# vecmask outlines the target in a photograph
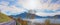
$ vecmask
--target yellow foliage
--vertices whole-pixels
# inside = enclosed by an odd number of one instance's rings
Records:
[[[50,25],[50,20],[48,18],[45,22],[45,25]]]

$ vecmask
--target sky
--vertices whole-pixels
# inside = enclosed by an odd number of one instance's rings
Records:
[[[37,12],[34,14],[41,16],[49,16],[60,15],[60,0],[0,0],[0,10],[1,12],[6,14],[7,15],[15,15],[20,14],[26,12],[30,11],[28,10],[33,10]]]

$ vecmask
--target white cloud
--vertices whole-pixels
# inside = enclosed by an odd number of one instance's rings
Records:
[[[18,8],[14,6],[10,7],[6,6],[2,6],[2,8],[0,8],[2,12],[8,15],[14,15],[19,14],[24,12],[27,11],[21,8]],[[8,11],[9,11],[9,14],[5,12]],[[16,14],[14,14],[14,13],[15,13]]]
[[[60,12],[58,13],[59,12],[52,13],[48,13],[42,12],[45,10],[43,9],[53,10],[51,11],[56,11],[60,6],[60,4],[51,4],[51,0],[48,0],[47,3],[43,3],[43,5],[40,1],[42,0],[38,1],[40,0],[30,0],[26,2],[23,2],[26,4],[23,4],[23,7],[29,10],[33,9],[31,10],[39,9],[41,12],[37,12],[36,14],[40,16],[52,16],[60,14]],[[31,4],[32,1],[32,6]],[[43,11],[41,11],[42,9]],[[38,11],[39,10],[37,10],[37,11]]]
[[[2,13],[4,13],[8,15],[14,15],[25,12],[25,11],[27,11],[22,8],[18,8],[14,5],[12,6],[8,6],[9,2],[2,1],[1,3],[0,1],[1,6],[0,4],[0,9]],[[9,11],[9,13],[5,13],[8,11]]]
[[[32,10],[35,10],[36,9],[37,11],[39,10],[39,11],[41,11],[41,12],[36,12],[36,15],[39,15],[39,16],[54,16],[54,15],[57,15],[60,14],[60,12],[55,12],[55,13],[44,13],[44,12],[42,12],[42,11],[44,11],[44,9],[53,10],[53,11],[56,11],[60,7],[60,4],[52,4],[50,3],[51,2],[51,0],[48,0],[46,3],[42,3],[42,2],[40,2],[41,0],[25,0],[24,2],[23,0],[18,0],[18,2],[16,2],[17,4],[22,4],[23,8],[17,8],[16,5],[14,5],[10,7],[9,6],[7,6],[9,4],[9,2],[5,2],[5,1],[1,2],[2,5],[0,5],[0,9],[2,12],[7,14],[5,11],[9,11],[10,14],[9,15],[11,15],[11,14],[18,14],[18,13],[23,13],[23,12],[26,12],[27,10],[31,10],[32,9]],[[25,9],[27,9],[26,11]],[[41,10],[43,10],[41,11]],[[14,0],[13,0],[14,1]],[[38,10],[37,10],[38,9]]]
[[[22,3],[24,8],[30,10],[31,9],[35,10],[33,9],[38,9],[42,10],[46,9],[53,10],[58,9],[56,8],[60,7],[60,4],[51,4],[51,0],[49,0],[45,3],[41,4],[43,3],[41,1],[43,0],[26,0],[26,2],[23,2],[23,0],[20,4]]]
[[[37,12],[36,15],[41,16],[51,16],[60,15],[60,12],[52,13],[47,13],[41,12]]]
[[[10,3],[9,2],[3,1],[1,2],[0,3],[2,5],[6,6]]]

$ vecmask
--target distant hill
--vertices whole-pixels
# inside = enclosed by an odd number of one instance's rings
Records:
[[[52,17],[60,18],[60,15],[56,15]]]
[[[12,19],[10,18],[6,15],[0,12],[0,24],[2,22],[6,22]]]
[[[27,13],[25,13],[27,12],[16,15],[11,15],[11,16],[16,18],[21,17],[22,18],[26,18]],[[55,16],[44,16],[46,17],[35,15],[35,18],[53,18]],[[58,18],[60,18],[60,15],[57,15]],[[33,15],[32,13],[31,15]]]
[[[15,17],[18,18],[16,17],[26,18],[27,13],[25,13],[27,12],[16,15],[12,15],[10,16]],[[35,18],[42,18],[42,17],[35,15]],[[31,13],[31,15],[32,15],[32,14]]]

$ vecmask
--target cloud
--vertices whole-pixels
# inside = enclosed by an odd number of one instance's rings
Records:
[[[8,6],[9,2],[2,1],[1,3],[0,1],[0,8],[1,12],[6,14],[9,15],[13,15],[20,14],[26,11],[25,9],[16,7],[16,5]]]
[[[36,15],[39,15],[39,16],[54,16],[54,15],[60,15],[60,11],[57,11],[58,8],[60,7],[60,4],[57,4],[56,2],[55,3],[51,3],[51,0],[48,0],[46,3],[42,3],[37,0],[37,1],[35,0],[35,3],[31,5],[31,3],[29,5],[27,5],[28,3],[26,3],[24,2],[25,4],[24,4],[24,8],[27,8],[28,10],[31,10],[32,9],[32,10],[35,10],[36,9],[37,12],[36,12]],[[34,0],[30,0],[30,2]],[[38,3],[36,4],[36,3]],[[58,2],[58,1],[57,1]],[[32,3],[33,3],[33,2]],[[36,6],[37,5],[37,6]],[[60,10],[60,9],[59,9]],[[58,13],[59,12],[59,13]]]
[[[1,3],[0,1],[0,5],[5,5],[6,6],[10,3],[8,2],[2,1]]]
[[[0,8],[1,12],[2,12],[8,15],[14,15],[21,13],[27,12],[29,10],[35,10],[36,11],[36,15],[43,16],[51,16],[58,15],[59,14],[60,16],[60,5],[59,3],[58,5],[59,1],[52,3],[51,4],[52,0],[2,0],[0,3]],[[44,4],[44,2],[45,2],[45,3]],[[8,13],[9,13],[10,14],[8,14]]]
[[[15,6],[7,7],[9,6],[1,6],[1,8],[0,8],[2,12],[7,14],[8,15],[14,15],[22,13],[26,11],[27,10],[25,10],[22,8],[18,8]],[[5,13],[8,12],[10,13]]]
[[[51,3],[55,3],[59,1],[60,0],[51,0]]]
[[[57,9],[58,7],[60,7],[60,4],[58,4],[55,2],[56,4],[53,3],[53,4],[51,3],[52,0],[46,0],[47,2],[46,3],[41,3],[44,2],[45,0],[40,0],[40,1],[39,0],[29,0],[29,1],[24,2],[22,1],[23,3],[22,2],[24,8],[29,10],[29,9],[33,9],[34,10],[34,9],[40,9],[41,10],[41,9],[44,10],[44,9],[50,9],[50,10],[54,10]],[[43,1],[41,2],[41,1]],[[57,1],[58,2],[58,1]],[[32,2],[32,3],[31,3]]]
[[[60,12],[52,13],[46,13],[42,12],[39,12],[35,13],[36,15],[41,16],[51,16],[60,15]]]
[[[27,10],[21,9],[23,8],[18,8],[14,6],[10,7],[6,6],[3,8],[2,6],[1,10],[2,12],[8,15],[13,15],[20,14],[26,11]],[[7,12],[9,13],[6,13]]]

